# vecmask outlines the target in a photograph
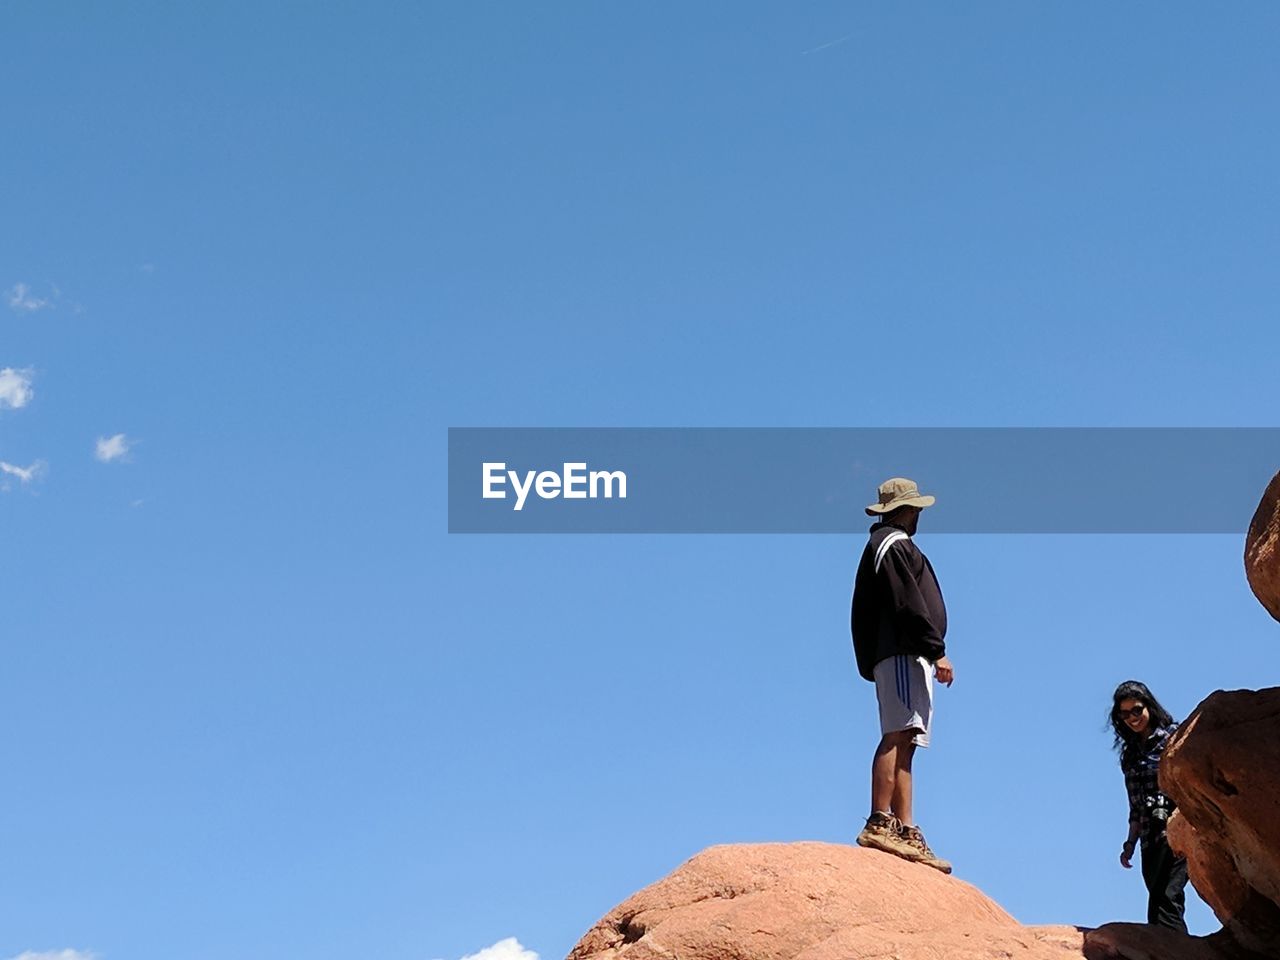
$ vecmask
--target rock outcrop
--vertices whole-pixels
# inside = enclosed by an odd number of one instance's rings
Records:
[[[1271,481],[1264,493],[1251,522],[1246,539],[1245,556],[1246,575],[1251,588],[1261,603],[1276,620],[1280,621],[1280,472]]]
[[[847,960],[896,957],[902,960],[1080,960],[1083,934],[1074,927],[1024,927],[973,886],[923,866],[854,846],[806,842],[802,843],[715,846],[701,853],[665,878],[633,895],[596,923],[569,954],[569,960]]]
[[[1280,956],[1280,687],[1256,691],[1214,692],[1194,710],[1167,748],[1160,770],[1161,786],[1179,806],[1169,828],[1170,843],[1188,858],[1189,873],[1196,888],[1239,945],[1267,956]]]
[[[1084,953],[1087,960],[1245,960],[1249,955],[1224,931],[1205,937],[1194,937],[1163,928],[1137,923],[1111,923],[1085,933]]]

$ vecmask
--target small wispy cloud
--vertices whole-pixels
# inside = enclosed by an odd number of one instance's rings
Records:
[[[97,960],[97,954],[90,951],[83,951],[71,949],[64,949],[59,951],[27,951],[13,957],[9,960]]]
[[[95,458],[102,463],[108,463],[126,458],[134,443],[122,432],[109,437],[99,437],[96,442],[95,451]]]
[[[0,489],[6,492],[11,488],[7,478],[14,476],[23,486],[39,478],[46,470],[45,461],[37,460],[27,467],[22,467],[0,460]]]
[[[18,282],[4,294],[10,308],[20,312],[31,313],[52,307],[54,301],[46,297],[37,297],[26,283]],[[54,287],[54,299],[58,296],[58,291]]]
[[[502,940],[473,954],[464,956],[461,960],[540,960],[537,953],[522,946],[516,938],[510,937]]]
[[[32,381],[34,374],[33,369],[17,369],[9,367],[0,369],[0,408],[18,409],[27,405],[33,397]]]

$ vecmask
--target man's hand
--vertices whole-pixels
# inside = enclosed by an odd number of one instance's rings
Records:
[[[949,687],[953,683],[954,677],[954,667],[948,657],[944,656],[935,662],[935,672],[937,680]]]

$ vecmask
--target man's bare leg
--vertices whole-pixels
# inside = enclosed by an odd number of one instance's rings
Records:
[[[913,814],[913,792],[912,763],[916,749],[914,741],[915,731],[905,731],[906,741],[899,744],[895,752],[895,770],[891,811],[903,825],[914,825]]]
[[[901,836],[908,849],[906,857],[949,874],[952,868],[950,863],[938,857],[928,846],[921,831],[914,823],[912,763],[916,747],[913,741],[915,733],[907,730],[905,741],[898,743],[893,753],[895,763],[891,812],[900,822],[903,828]]]
[[[906,808],[909,815],[911,806],[911,782],[910,778],[911,760],[915,749],[912,741],[915,735],[915,731],[896,731],[883,735],[873,757],[871,773],[871,794],[872,812],[891,812],[900,818],[900,790],[897,786],[904,754],[907,771],[906,782]]]

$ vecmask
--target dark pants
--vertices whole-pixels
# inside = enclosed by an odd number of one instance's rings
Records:
[[[1166,927],[1186,933],[1187,929],[1184,918],[1185,904],[1184,889],[1188,879],[1186,859],[1175,855],[1168,843],[1166,836],[1162,833],[1157,837],[1144,841],[1141,848],[1141,867],[1143,878],[1149,893],[1148,923]]]

